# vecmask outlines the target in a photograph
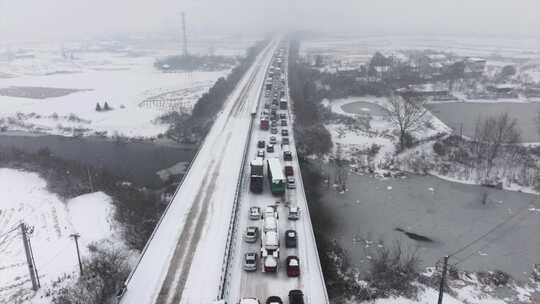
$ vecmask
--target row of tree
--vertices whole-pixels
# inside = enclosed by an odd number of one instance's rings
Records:
[[[240,60],[238,65],[232,70],[228,76],[219,78],[214,85],[209,91],[203,94],[196,103],[191,114],[172,112],[161,117],[161,121],[171,123],[166,135],[170,138],[178,142],[189,142],[198,141],[202,139],[210,129],[214,121],[216,114],[221,110],[224,103],[237,84],[255,60],[257,56],[264,48],[268,44],[269,40],[266,40],[258,42],[247,50],[246,56]]]
[[[332,142],[330,134],[323,124],[320,109],[320,102],[323,96],[315,83],[319,76],[319,72],[309,67],[301,62],[299,56],[299,48],[300,44],[298,40],[292,39],[290,42],[288,66],[288,76],[290,97],[292,101],[295,118],[295,122],[294,129],[297,147],[300,154],[306,156],[312,154],[321,155],[329,152],[332,147]]]
[[[95,110],[98,112],[104,111],[108,111],[112,110],[112,109],[107,102],[104,102],[104,104],[102,107],[99,102],[97,103],[96,104]]]

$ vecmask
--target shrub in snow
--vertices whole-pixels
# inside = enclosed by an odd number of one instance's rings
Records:
[[[374,143],[367,149],[367,151],[368,157],[372,158],[376,156],[379,151],[381,147],[382,146]]]
[[[113,247],[112,243],[103,241],[98,243],[93,243],[88,246],[91,256],[83,261],[83,265],[84,275],[78,278],[73,285],[65,287],[60,289],[53,299],[53,303],[58,304],[73,304],[77,303],[94,304],[104,304],[115,303],[114,296],[129,274],[130,269],[128,261],[129,257],[127,252],[122,249]]]
[[[403,249],[400,243],[396,243],[393,247],[389,248],[384,247],[379,247],[375,255],[370,260],[370,268],[367,280],[369,284],[375,291],[375,298],[392,296],[397,295],[402,295],[408,297],[413,297],[417,292],[418,287],[413,284],[419,277],[418,266],[420,261],[416,253],[407,254]]]
[[[494,270],[496,271],[484,272],[478,272],[478,278],[481,283],[487,285],[497,286],[498,287],[507,285],[511,278],[512,277],[508,274],[500,270]]]
[[[540,283],[540,264],[536,264],[533,266],[532,277],[535,282],[536,282]]]
[[[445,155],[447,151],[442,143],[438,141],[433,144],[433,149],[436,154],[440,156],[444,156]]]

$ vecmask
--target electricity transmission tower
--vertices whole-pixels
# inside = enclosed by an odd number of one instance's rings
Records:
[[[183,56],[188,56],[188,49],[187,32],[186,25],[185,12],[181,12],[182,22],[182,38]]]

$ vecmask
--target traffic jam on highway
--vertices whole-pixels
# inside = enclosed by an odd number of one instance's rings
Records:
[[[285,68],[286,48],[282,45],[276,53],[268,70],[264,86],[264,97],[260,108],[256,146],[254,158],[250,163],[249,170],[249,190],[255,195],[259,195],[265,192],[271,192],[273,200],[262,206],[251,203],[247,215],[249,222],[242,234],[243,242],[253,245],[243,253],[243,271],[248,272],[261,272],[269,276],[276,276],[278,272],[285,272],[288,278],[298,278],[301,274],[301,261],[295,251],[298,245],[298,240],[295,222],[301,219],[301,211],[294,201],[288,201],[295,198],[296,182],[295,171],[292,162],[294,156],[289,147],[292,128],[286,82]],[[278,295],[272,294],[263,299],[258,299],[254,297],[241,298],[238,304],[259,304],[263,301],[267,304],[283,304],[286,295]],[[288,293],[288,304],[304,304],[304,293],[298,289],[290,289]],[[278,229],[285,226],[287,229]]]

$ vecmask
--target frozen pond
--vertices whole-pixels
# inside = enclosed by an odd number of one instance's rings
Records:
[[[388,113],[386,109],[374,103],[365,101],[353,101],[353,102],[345,104],[341,106],[342,110],[349,113],[358,114],[369,114],[375,116],[386,116]]]
[[[452,258],[449,262],[454,263],[464,260],[459,265],[460,269],[475,270],[487,270],[500,269],[522,279],[529,274],[533,264],[539,262],[540,246],[540,197],[533,195],[448,182],[431,176],[412,176],[402,179],[390,179],[382,180],[371,177],[351,174],[348,180],[349,191],[340,194],[333,190],[326,191],[324,200],[335,223],[335,229],[328,232],[329,236],[336,239],[348,252],[352,263],[362,267],[381,240],[388,246],[399,240],[409,250],[417,249],[424,266],[433,266],[439,258],[456,250],[482,235],[505,220],[511,219],[486,237]],[[403,231],[429,238],[433,242],[412,240]],[[482,203],[485,194],[487,203]]]
[[[463,134],[467,136],[474,135],[475,124],[479,116],[485,118],[507,112],[511,118],[517,118],[519,129],[520,127],[523,142],[540,142],[540,136],[537,131],[536,124],[536,118],[540,104],[534,103],[512,103],[508,102],[492,103],[454,102],[452,103],[446,103],[430,104],[427,106],[433,114],[439,118],[456,132],[459,132],[461,124],[463,124]]]

